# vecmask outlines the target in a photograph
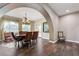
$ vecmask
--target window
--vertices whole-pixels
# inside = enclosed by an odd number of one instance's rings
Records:
[[[48,33],[49,31],[47,22],[44,22],[43,25],[43,31],[44,33]]]
[[[4,22],[3,24],[3,28],[4,32],[12,32],[16,33],[19,32],[18,23],[14,22]]]
[[[22,24],[22,31],[30,31],[30,27],[32,27],[28,24]]]

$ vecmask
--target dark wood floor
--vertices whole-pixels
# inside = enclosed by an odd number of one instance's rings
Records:
[[[63,42],[51,43],[47,40],[45,39],[39,38],[36,45],[34,42],[31,48],[27,48],[27,47],[16,49],[18,48],[9,48],[0,46],[0,56],[79,56],[79,44],[75,43],[67,42]]]

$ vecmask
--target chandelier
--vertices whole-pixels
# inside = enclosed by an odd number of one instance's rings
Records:
[[[22,22],[22,23],[27,24],[31,23],[31,19],[30,21],[26,16],[26,12],[25,15],[25,17],[23,17]]]

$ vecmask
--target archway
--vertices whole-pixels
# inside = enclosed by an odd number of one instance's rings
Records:
[[[54,37],[55,36],[54,33],[55,35],[54,30],[53,23],[52,22],[48,12],[47,12],[41,4],[29,3],[30,4],[26,3],[28,4],[21,3],[17,4],[11,3],[13,4],[8,4],[8,5],[2,8],[2,10],[3,10],[5,11],[1,13],[4,14],[7,12],[16,8],[23,7],[27,7],[32,8],[40,12],[45,18],[46,19],[49,26],[49,30],[50,29],[49,31],[50,35],[50,40],[53,40],[51,41],[55,40]],[[51,27],[51,25],[52,25],[52,26]]]

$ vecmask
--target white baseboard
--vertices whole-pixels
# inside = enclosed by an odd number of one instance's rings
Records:
[[[67,40],[66,41],[70,42],[79,43],[79,41]],[[49,42],[54,43],[58,42],[57,41],[56,39],[55,41],[49,40]]]
[[[54,43],[58,42],[56,41],[58,40],[51,41],[50,39],[49,42]]]
[[[52,41],[54,40],[52,40],[41,37],[38,38],[42,38],[48,40],[50,41],[48,42],[55,43],[58,41],[56,40]]]
[[[50,40],[50,39],[45,38],[41,37],[39,37],[43,39]]]
[[[70,42],[79,43],[79,41],[67,40],[66,41]]]

